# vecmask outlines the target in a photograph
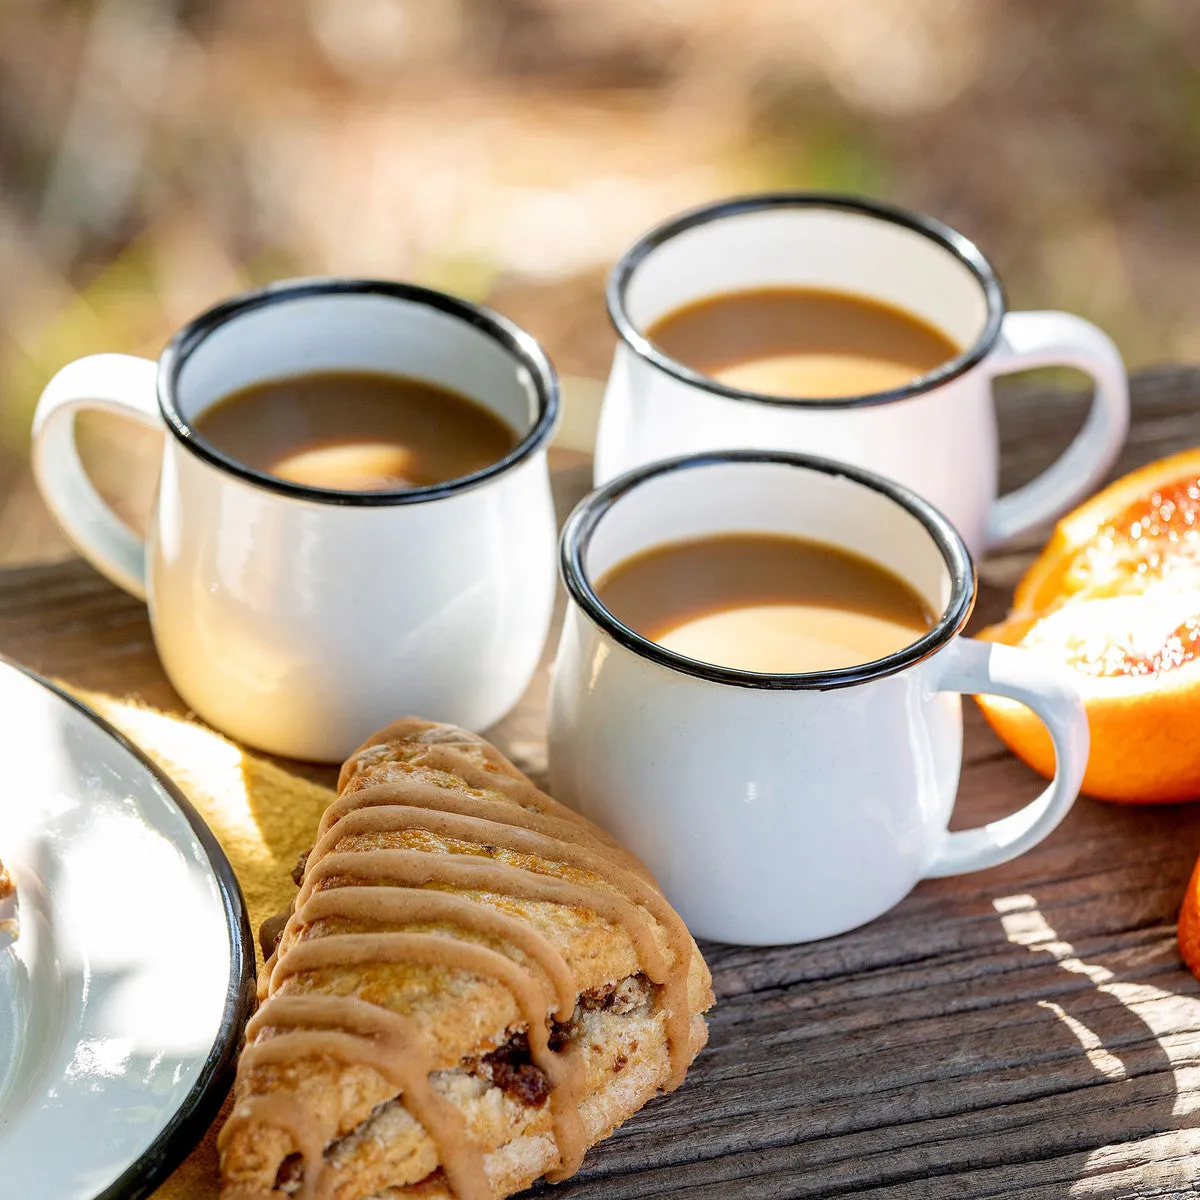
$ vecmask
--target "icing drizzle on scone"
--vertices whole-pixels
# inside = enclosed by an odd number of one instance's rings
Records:
[[[639,861],[593,826],[537,789],[484,740],[451,727],[406,720],[382,731],[344,765],[339,794],[325,813],[277,953],[268,960],[267,998],[247,1026],[238,1079],[255,1068],[317,1055],[372,1068],[398,1090],[400,1102],[431,1138],[447,1182],[459,1200],[488,1200],[492,1195],[480,1147],[470,1138],[462,1113],[430,1084],[433,1058],[415,1021],[355,995],[287,994],[279,989],[296,973],[353,964],[410,963],[460,970],[497,981],[509,990],[526,1025],[530,1059],[548,1080],[552,1127],[561,1160],[548,1179],[561,1180],[576,1171],[589,1144],[580,1113],[585,1068],[575,1045],[553,1046],[548,1018],[570,1022],[580,992],[569,965],[551,941],[526,922],[443,888],[454,887],[587,909],[627,931],[644,977],[660,988],[671,1068],[668,1090],[680,1084],[690,1059],[688,976],[694,946],[685,927]],[[322,1135],[296,1097],[259,1094],[240,1100],[220,1136],[223,1148],[241,1125],[264,1122],[286,1131],[301,1158],[300,1200],[323,1200],[333,1189]],[[434,922],[514,947],[541,971],[550,987],[517,960],[470,939],[441,933],[388,930],[295,936],[306,925],[331,919],[394,926]],[[345,839],[413,830],[470,845],[474,854],[383,848],[337,849]],[[608,886],[573,881],[490,857],[499,849],[594,876]],[[386,782],[372,782],[372,768],[384,760],[390,768]],[[404,759],[385,757],[403,741]],[[458,787],[433,782],[444,772]],[[665,936],[665,950],[656,937],[656,926]]]

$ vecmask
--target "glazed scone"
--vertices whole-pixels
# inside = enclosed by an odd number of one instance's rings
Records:
[[[260,1010],[249,1024],[235,1088],[235,1105],[220,1138],[224,1200],[293,1196],[314,1200],[397,1200],[404,1197],[492,1200],[522,1189],[539,1178],[563,1179],[577,1169],[584,1153],[660,1091],[676,1087],[707,1038],[702,1014],[713,1002],[709,973],[691,937],[642,864],[599,829],[541,792],[489,743],[456,727],[408,718],[381,731],[348,760],[301,874],[297,900],[259,983]]]

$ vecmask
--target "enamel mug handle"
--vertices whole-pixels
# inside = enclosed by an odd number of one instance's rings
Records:
[[[164,428],[156,394],[157,363],[144,359],[120,354],[100,354],[78,360],[59,371],[44,390],[36,409],[32,430],[32,466],[41,495],[69,541],[95,568],[113,582],[143,601],[146,597],[145,544],[114,513],[102,499],[85,472],[76,444],[75,417],[82,411],[103,411],[135,420],[159,430]]]
[[[995,352],[987,359],[992,376],[1040,367],[1063,366],[1078,368],[1094,378],[1094,398],[1084,426],[1062,455],[1038,477],[995,502],[988,520],[987,544],[998,545],[1029,529],[1060,516],[1093,491],[1105,475],[1122,448],[1129,424],[1128,382],[1124,363],[1113,341],[1090,321],[1065,312],[1012,312],[1005,316]]]
[[[948,834],[940,852],[925,873],[925,877],[942,877],[984,869],[1009,861],[1035,846],[1052,832],[1069,811],[1080,789],[1088,759],[1089,729],[1082,700],[1068,669],[1028,651],[1004,645],[960,638],[947,649],[938,689],[966,694],[991,694],[1013,699],[1029,707],[1044,723],[1054,746],[1056,766],[1054,778],[1038,797],[1016,812],[982,827]]]

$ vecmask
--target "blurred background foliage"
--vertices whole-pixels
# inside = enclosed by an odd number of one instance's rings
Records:
[[[677,209],[732,192],[782,186],[862,191],[934,213],[977,240],[1003,273],[1013,307],[1068,307],[1108,328],[1132,364],[1200,358],[1200,243],[1200,16],[1192,0],[1018,0],[976,5],[954,0],[270,0],[0,0],[0,560],[47,557],[64,549],[31,498],[26,462],[30,413],[47,378],[70,358],[101,349],[155,355],[171,330],[219,297],[253,284],[292,274],[357,273],[410,278],[491,302],[543,340],[562,372],[602,376],[613,344],[601,302],[604,271],[634,235]]]

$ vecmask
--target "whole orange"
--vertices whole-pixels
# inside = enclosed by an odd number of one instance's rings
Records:
[[[1189,881],[1178,918],[1177,937],[1178,946],[1183,960],[1193,974],[1200,978],[1200,862],[1198,862]]]

